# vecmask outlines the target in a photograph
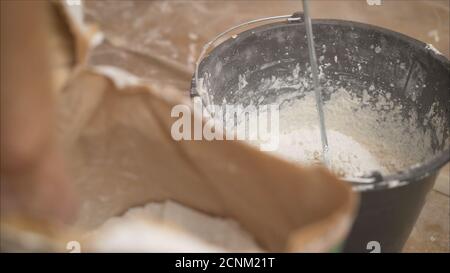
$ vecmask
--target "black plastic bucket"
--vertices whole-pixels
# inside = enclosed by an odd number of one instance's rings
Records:
[[[372,83],[392,93],[392,99],[400,100],[406,108],[415,107],[419,121],[425,118],[433,102],[440,101],[438,110],[445,113],[445,127],[439,141],[433,136],[432,151],[433,157],[401,171],[387,176],[375,175],[371,177],[375,182],[368,184],[353,182],[354,188],[362,193],[359,213],[344,248],[344,252],[368,252],[372,241],[379,243],[381,252],[397,252],[401,251],[421,211],[427,194],[433,186],[438,171],[450,158],[448,147],[441,141],[449,138],[450,88],[450,64],[448,59],[433,50],[424,43],[396,32],[373,26],[354,22],[335,20],[312,20],[317,52],[325,46],[328,50],[321,55],[332,64],[324,69],[325,79],[337,80],[355,85],[366,85]],[[220,105],[225,98],[228,103],[247,104],[256,94],[244,95],[233,92],[239,86],[239,75],[245,74],[247,90],[260,83],[261,78],[292,73],[296,63],[309,63],[305,29],[301,16],[293,15],[296,20],[286,20],[257,27],[243,32],[226,40],[212,50],[199,64],[198,75],[204,79],[202,83],[208,94],[208,103]],[[425,86],[412,102],[408,93],[417,83]],[[358,65],[363,60],[366,64],[361,69],[361,73],[352,73],[351,69]],[[200,96],[195,89],[195,74],[191,89],[191,96]],[[339,60],[339,64],[331,61],[335,55]],[[272,92],[270,96],[278,96],[278,92]],[[288,87],[281,92],[291,92]],[[373,45],[379,46],[381,50],[374,49]],[[406,69],[399,69],[399,65],[406,66]],[[392,87],[392,82],[398,83]]]

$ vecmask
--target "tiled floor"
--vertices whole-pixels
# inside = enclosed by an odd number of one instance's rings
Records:
[[[147,2],[97,1],[88,3],[86,11],[88,17],[100,19],[101,26],[114,41],[132,53],[127,58],[135,58],[132,66],[124,64],[123,54],[112,48],[105,48],[96,61],[108,60],[109,64],[120,65],[137,75],[162,84],[170,84],[183,90],[188,90],[195,60],[204,44],[222,31],[232,26],[252,19],[275,15],[290,14],[301,9],[300,1],[194,1]],[[407,34],[427,43],[431,43],[445,55],[449,57],[449,1],[443,0],[394,0],[388,1],[342,0],[338,1],[321,0],[311,2],[312,18],[332,18],[358,21],[380,26]],[[449,176],[450,168],[448,164],[441,172],[404,250],[408,252],[422,251],[427,252],[449,252],[449,217],[450,212],[449,195]],[[368,2],[380,2],[382,5],[368,5]],[[157,63],[145,62],[149,60]]]

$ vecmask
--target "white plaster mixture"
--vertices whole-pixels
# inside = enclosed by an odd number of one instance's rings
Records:
[[[373,156],[368,149],[349,136],[334,130],[327,130],[330,149],[329,154],[330,169],[340,176],[361,176],[375,170],[379,170],[384,171],[385,168],[378,162],[378,159]],[[320,140],[320,133],[318,128],[302,128],[286,133],[280,135],[279,146],[276,153],[293,161],[304,164],[321,164],[322,147]]]
[[[356,96],[345,88],[329,84],[324,86],[330,95],[330,99],[325,101],[324,110],[330,150],[330,169],[338,175],[345,177],[359,177],[377,170],[383,174],[395,172],[425,161],[433,156],[433,150],[431,144],[434,135],[441,145],[448,147],[450,143],[448,138],[443,138],[445,125],[445,114],[435,110],[439,102],[434,103],[423,124],[432,122],[432,128],[425,130],[420,128],[416,109],[412,108],[405,112],[401,103],[391,98],[391,94],[371,85],[364,89],[361,96]],[[287,87],[294,88],[299,91],[286,93],[278,97],[274,103],[280,105],[279,119],[280,135],[278,149],[273,153],[284,158],[304,164],[320,164],[322,149],[314,93],[306,91],[308,87],[307,81],[301,79],[293,85],[291,79],[272,78],[263,79],[260,88],[269,92],[255,92],[260,94],[255,100],[263,104],[268,93],[278,89]],[[251,125],[246,127],[240,125],[245,114],[241,114],[238,123],[237,129],[242,128],[256,128],[252,122],[257,122],[256,118],[247,120]],[[253,144],[260,145],[259,141],[249,141]],[[254,113],[247,115],[253,117]]]
[[[352,100],[345,89],[340,89],[335,92],[332,100],[328,101],[324,106],[329,146],[329,157],[330,169],[338,175],[345,177],[356,177],[368,174],[373,171],[387,172],[387,170],[376,156],[372,153],[368,147],[352,137],[349,133],[353,131],[355,126],[361,126],[361,122],[357,123],[350,123],[346,124],[347,127],[342,126],[336,127],[336,119],[345,120],[348,113],[341,112],[342,110],[352,106]],[[316,108],[315,102],[312,91],[300,99],[295,99],[280,109],[280,135],[279,146],[276,154],[280,155],[296,162],[304,164],[320,164],[322,157],[322,148]],[[335,115],[344,115],[335,117]]]
[[[280,131],[278,148],[271,153],[301,164],[321,164],[322,160],[322,147],[316,111],[315,101],[312,92],[301,99],[294,100],[280,109]],[[386,172],[386,169],[364,144],[362,144],[341,130],[334,129],[333,126],[329,126],[327,130],[328,140],[330,149],[329,156],[330,169],[338,175],[344,177],[356,177],[368,174],[372,171],[377,171]],[[249,128],[257,128],[258,119],[256,113],[249,113],[248,126],[237,126],[238,130],[246,130],[248,134],[255,134],[248,132]],[[326,109],[328,113],[335,107],[342,107],[328,104]],[[249,143],[259,145],[262,141],[256,140]],[[238,123],[242,123],[244,119],[238,119]]]

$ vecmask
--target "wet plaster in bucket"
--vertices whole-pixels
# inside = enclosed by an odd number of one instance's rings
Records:
[[[406,108],[392,93],[371,84],[356,87],[344,82],[324,81],[323,69],[329,64],[319,66],[326,96],[324,108],[330,145],[331,170],[342,177],[359,177],[377,171],[387,175],[427,161],[435,155],[435,146],[440,146],[439,151],[450,147],[449,134],[444,111],[438,111],[440,102],[435,101],[423,119],[418,116],[418,97],[427,86],[413,83],[411,90],[406,93],[407,99],[416,106]],[[238,89],[231,92],[234,96],[251,102],[256,105],[274,103],[280,106],[280,144],[274,154],[301,164],[320,164],[321,148],[314,94],[311,90],[309,77],[300,76],[300,65],[297,63],[290,76],[262,78],[256,88],[245,89],[249,82],[245,75],[240,75]],[[238,126],[235,128],[256,128],[253,120],[247,118],[248,126]],[[257,141],[248,141],[253,144],[261,144]],[[245,121],[238,118],[237,124]],[[278,94],[274,99],[273,93]],[[224,99],[223,103],[230,103]],[[248,116],[254,116],[250,112]],[[359,71],[357,66],[355,72]]]

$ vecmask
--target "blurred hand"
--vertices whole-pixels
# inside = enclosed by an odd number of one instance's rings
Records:
[[[67,221],[73,216],[74,206],[74,194],[64,169],[64,165],[54,135],[54,109],[52,99],[51,80],[48,39],[48,13],[50,3],[42,1],[1,1],[1,77],[0,154],[1,158],[0,203],[2,216],[13,216],[17,215],[53,221]]]

